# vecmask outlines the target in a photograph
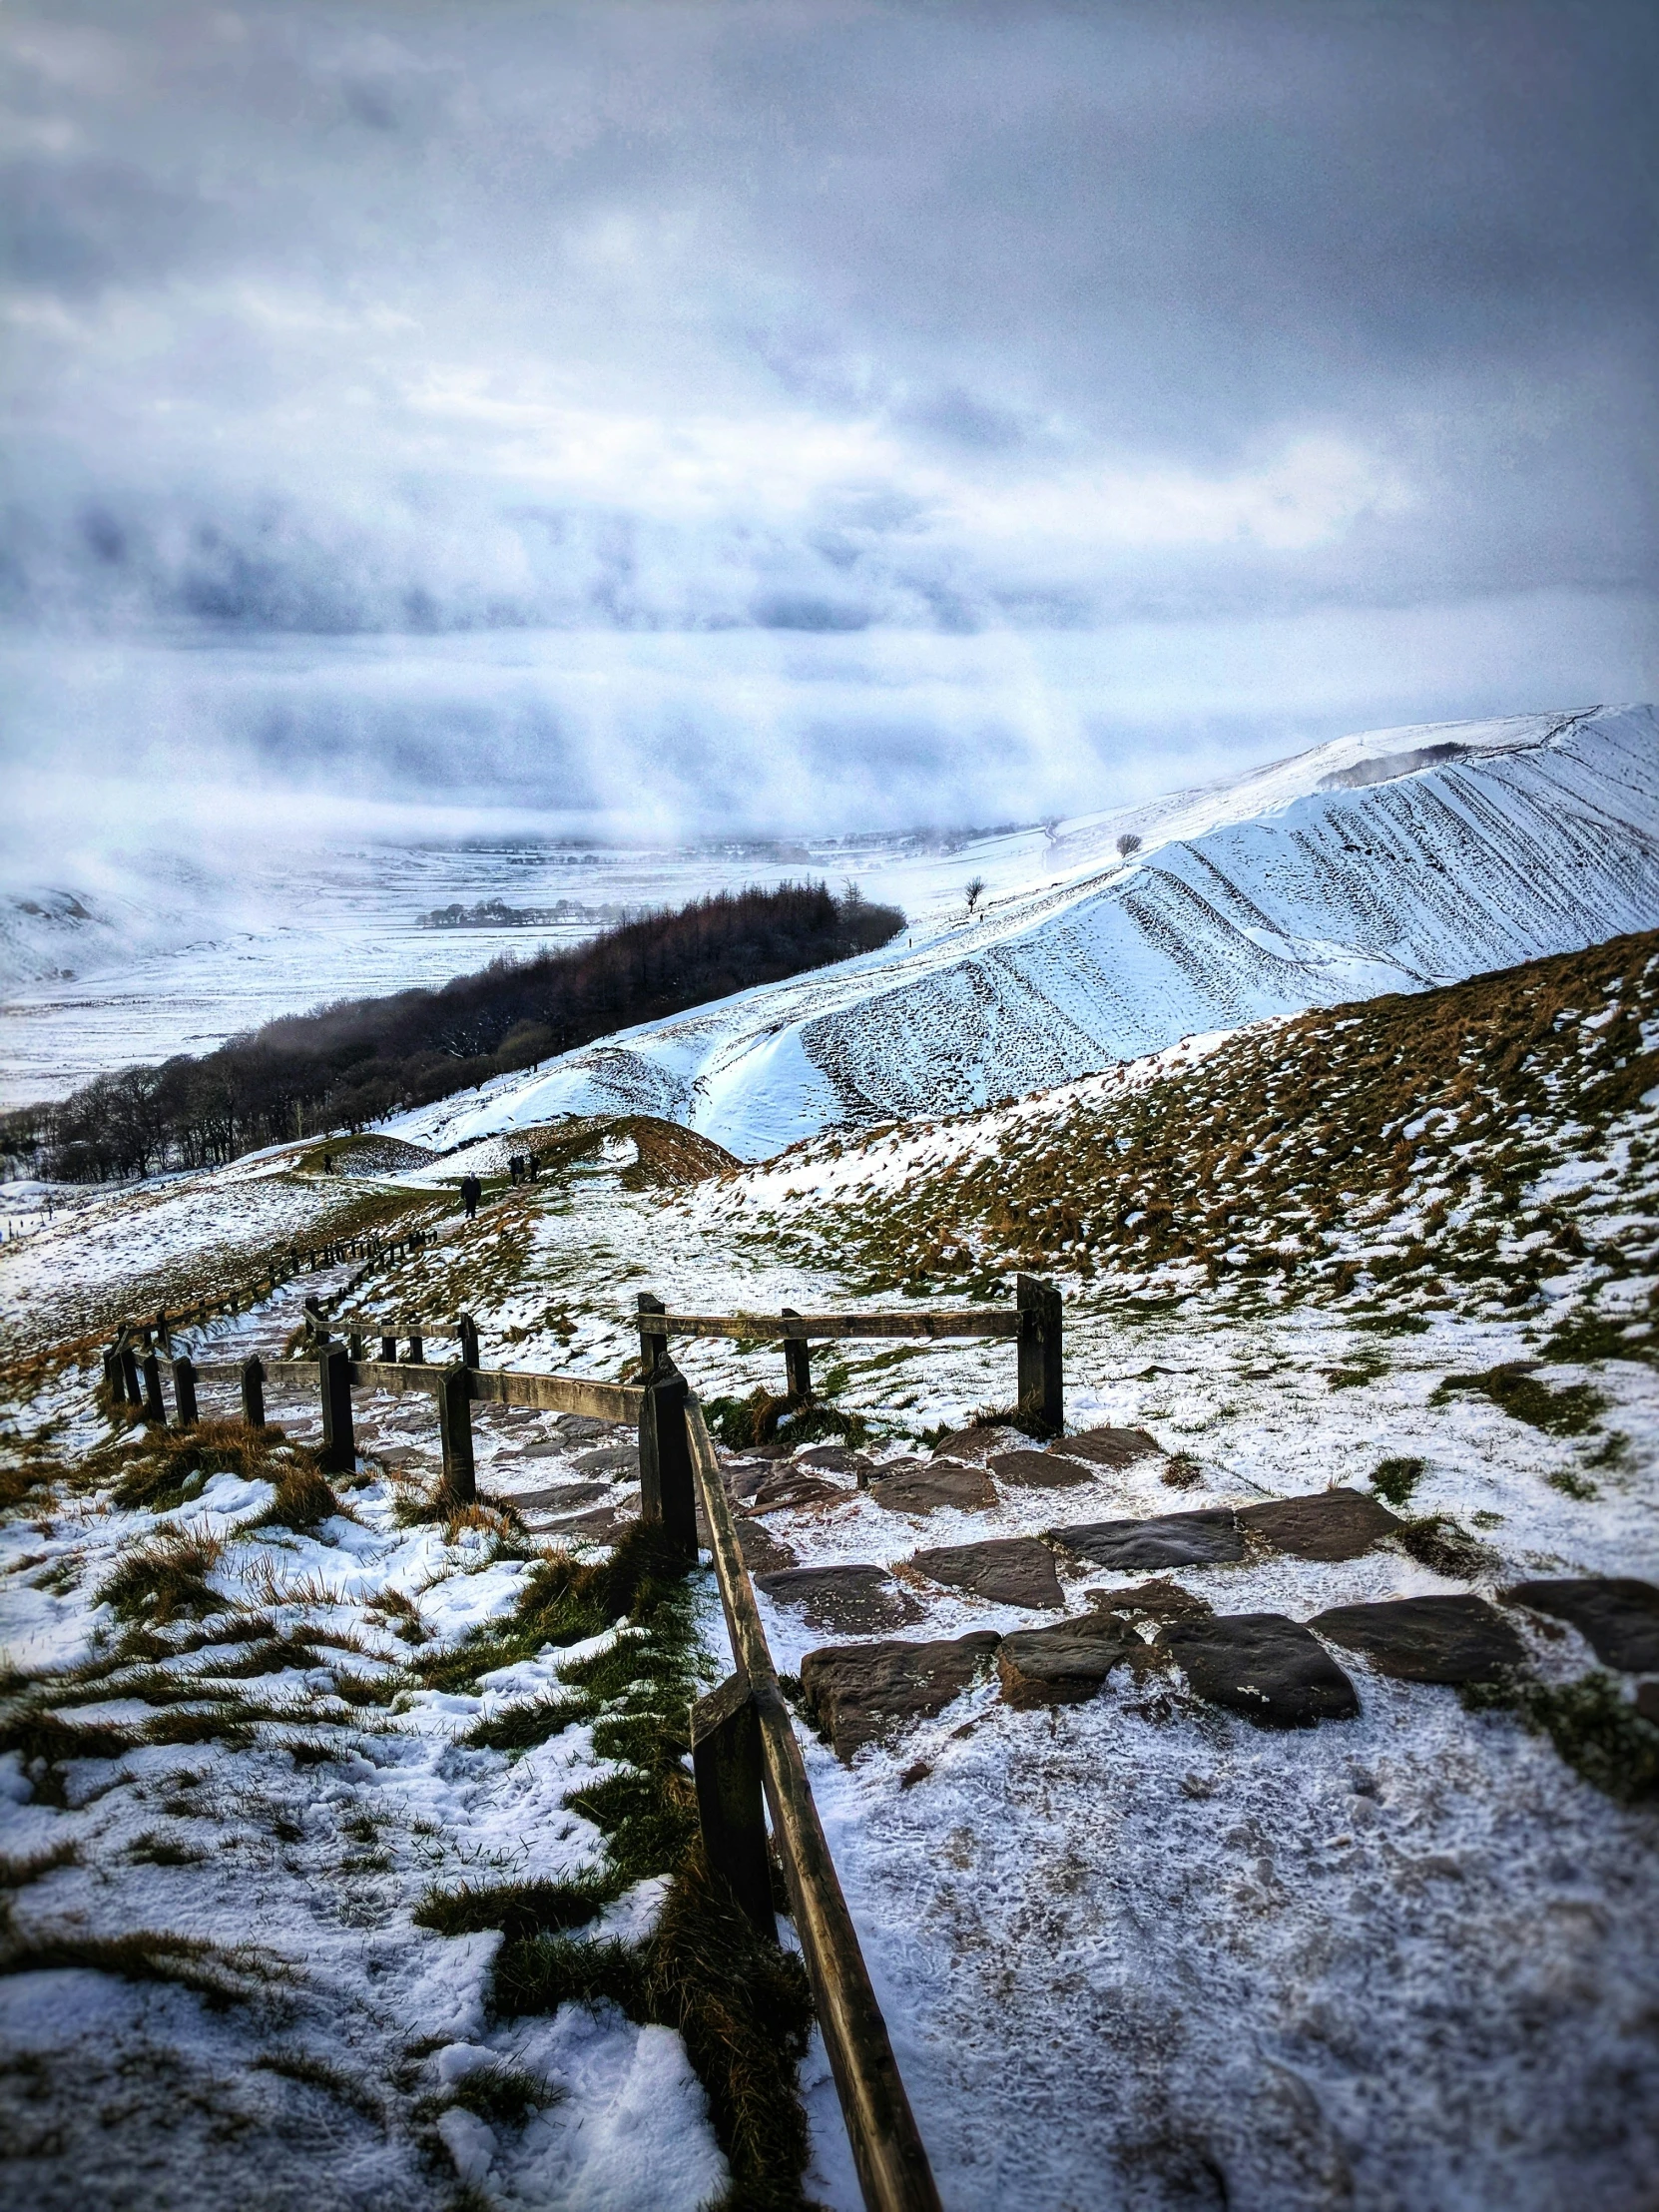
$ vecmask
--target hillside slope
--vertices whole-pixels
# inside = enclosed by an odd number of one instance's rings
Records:
[[[1105,1295],[1185,1293],[1231,1282],[1285,1295],[1346,1299],[1351,1293],[1551,1321],[1572,1311],[1575,1348],[1630,1360],[1650,1357],[1659,1276],[1659,932],[1646,932],[1413,996],[1391,995],[1187,1043],[1140,1062],[957,1119],[812,1140],[745,1174],[707,1185],[689,1203],[706,1223],[852,1277],[861,1292],[998,1294],[1014,1269],[1078,1279]]]
[[[1659,922],[1659,722],[1649,706],[1370,733],[1337,741],[1224,786],[1058,827],[1032,867],[1030,838],[985,841],[959,855],[964,876],[978,867],[992,887],[978,915],[917,926],[891,946],[826,974],[763,989],[604,1041],[454,1106],[406,1118],[406,1134],[445,1143],[570,1112],[647,1111],[693,1125],[744,1157],[761,1157],[826,1127],[963,1110],[1165,1048],[1183,1037],[1378,994],[1418,989],[1590,943]],[[1143,841],[1126,860],[1115,849],[1126,833]]]

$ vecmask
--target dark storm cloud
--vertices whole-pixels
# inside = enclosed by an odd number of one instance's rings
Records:
[[[1040,631],[1096,637],[1105,671],[1122,625],[1269,622],[1649,591],[1653,565],[1657,18],[1651,7],[1452,0],[1436,5],[206,5],[25,0],[0,27],[9,491],[0,599],[18,624],[285,637],[573,631],[822,639]],[[560,760],[570,789],[590,775],[568,698],[520,711],[479,743],[497,763]],[[255,719],[261,758],[348,748],[375,715],[339,701]],[[948,777],[968,726],[906,698],[903,753]],[[670,712],[633,662],[628,728]],[[1129,725],[1106,680],[1077,730]],[[1536,641],[1536,615],[1515,614],[1516,669]],[[1390,700],[1357,665],[1346,697]],[[402,699],[383,727],[417,726],[421,707]]]

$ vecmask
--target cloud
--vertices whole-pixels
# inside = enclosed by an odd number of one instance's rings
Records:
[[[1342,656],[1344,713],[1386,721],[1408,690],[1422,712],[1533,707],[1550,671],[1574,700],[1611,693],[1656,562],[1652,135],[1659,28],[1643,6],[1457,0],[1434,10],[1315,10],[1284,0],[1229,0],[1185,13],[1151,5],[684,4],[495,7],[23,0],[0,28],[7,491],[0,610],[58,663],[66,697],[110,640],[128,640],[155,716],[255,773],[420,779],[440,733],[471,729],[504,779],[556,757],[594,809],[620,804],[604,766],[681,728],[704,781],[671,779],[683,814],[798,812],[800,780],[923,816],[1013,807],[1018,781],[972,749],[1041,762],[1045,805],[1110,771],[1116,746],[1276,744],[1317,693],[1271,641],[1464,610],[1472,664],[1413,687],[1368,647]],[[1154,717],[1112,686],[1151,634],[1207,641]],[[195,681],[277,639],[297,642],[258,716],[250,679]],[[701,638],[696,681],[606,639]],[[511,639],[542,637],[539,679],[506,702]],[[1088,701],[1060,675],[1070,639],[1092,640]],[[858,650],[858,684],[827,685],[812,654]],[[999,670],[978,716],[946,667]],[[359,685],[324,640],[375,640]],[[422,640],[495,640],[439,665]],[[43,705],[27,742],[71,749]]]

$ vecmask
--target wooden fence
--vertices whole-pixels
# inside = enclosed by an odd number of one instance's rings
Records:
[[[663,1526],[690,1563],[698,1557],[700,1504],[732,1648],[733,1673],[692,1709],[692,1754],[700,1823],[710,1865],[727,1880],[740,1906],[769,1939],[776,1939],[766,1819],[768,1811],[867,2212],[940,2212],[937,2192],[812,1795],[799,1741],[778,1679],[703,1407],[667,1354],[671,1334],[783,1342],[792,1393],[810,1397],[809,1344],[864,1338],[1011,1339],[1017,1344],[1021,1419],[1057,1434],[1062,1427],[1060,1300],[1049,1285],[1020,1276],[1014,1309],[898,1314],[702,1316],[671,1313],[647,1294],[637,1302],[645,1380],[635,1384],[480,1367],[474,1358],[439,1366],[421,1360],[363,1359],[360,1342],[338,1343],[313,1305],[310,1350],[291,1362],[194,1363],[186,1353],[171,1361],[177,1420],[186,1427],[199,1419],[198,1384],[236,1385],[249,1423],[265,1425],[267,1381],[300,1379],[319,1392],[325,1470],[347,1472],[356,1466],[351,1390],[423,1391],[435,1397],[442,1451],[439,1501],[459,1507],[477,1498],[470,1407],[491,1402],[639,1424],[642,1519]],[[166,1420],[159,1350],[151,1344],[140,1367],[130,1332],[124,1331],[104,1361],[111,1391],[151,1420]],[[465,1349],[476,1355],[477,1332],[463,1315],[450,1327]],[[447,1333],[424,1321],[418,1332]]]
[[[1017,1352],[1016,1401],[1019,1417],[1033,1432],[1053,1436],[1063,1432],[1063,1311],[1059,1294],[1051,1285],[1023,1274],[1016,1278],[1015,1307],[804,1315],[786,1307],[776,1314],[746,1313],[718,1316],[672,1312],[650,1294],[640,1294],[637,1304],[642,1359],[647,1368],[666,1355],[670,1336],[783,1342],[788,1395],[803,1400],[813,1397],[810,1345],[816,1341],[988,1339],[1015,1341]]]

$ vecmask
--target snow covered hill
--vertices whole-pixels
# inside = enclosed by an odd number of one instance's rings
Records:
[[[1274,1014],[1445,982],[1659,924],[1659,720],[1650,706],[1372,732],[1339,740],[1234,781],[1141,807],[970,845],[954,856],[954,872],[989,882],[979,912],[928,916],[879,953],[607,1039],[473,1096],[402,1117],[395,1126],[422,1141],[448,1144],[577,1112],[644,1111],[689,1123],[745,1158],[764,1157],[830,1124],[961,1110]],[[1126,858],[1116,847],[1129,834],[1142,841]]]

